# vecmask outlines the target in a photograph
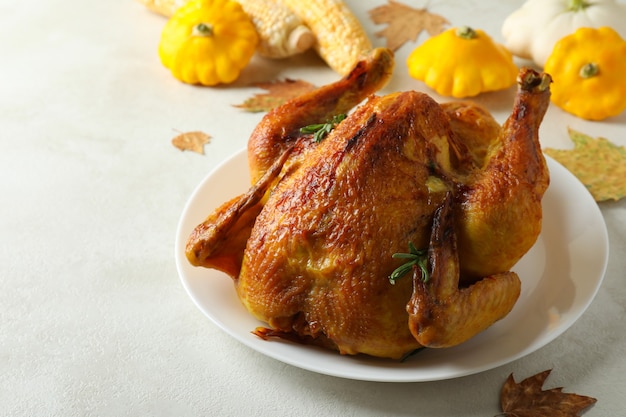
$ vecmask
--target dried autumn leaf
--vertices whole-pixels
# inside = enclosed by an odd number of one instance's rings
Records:
[[[249,112],[259,112],[268,111],[282,104],[291,99],[313,90],[315,86],[307,82],[300,80],[287,79],[281,80],[277,80],[268,82],[256,83],[255,86],[267,91],[267,93],[256,94],[251,98],[245,100],[243,104],[234,106]]]
[[[594,138],[569,128],[569,135],[575,146],[572,150],[565,150],[546,148],[544,152],[562,164],[580,180],[588,189],[596,201],[618,200],[626,196],[626,148],[618,146],[604,138]]]
[[[501,404],[503,416],[516,417],[535,417],[539,416],[562,417],[577,417],[583,411],[597,401],[595,398],[575,394],[563,393],[561,388],[555,388],[548,390],[542,390],[543,385],[552,370],[547,370],[528,378],[519,383],[515,382],[512,374],[506,379],[501,392]]]
[[[204,154],[204,145],[210,142],[210,135],[200,131],[193,131],[179,134],[172,139],[172,143],[174,146],[182,151],[187,151],[185,150],[196,152],[200,154]]]
[[[431,36],[441,33],[446,25],[450,24],[448,20],[439,15],[431,13],[424,8],[420,9],[416,9],[396,1],[392,0],[388,0],[389,4],[377,7],[369,11],[370,17],[375,24],[387,24],[388,26],[384,29],[375,33],[376,36],[386,38],[386,46],[391,50],[395,51],[401,47],[405,42],[411,41],[415,42],[424,29]]]

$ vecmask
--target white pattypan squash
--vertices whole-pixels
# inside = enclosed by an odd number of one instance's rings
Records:
[[[573,32],[580,27],[598,28],[604,26],[610,27],[619,33],[622,38],[626,38],[626,5],[613,0],[528,0],[525,4],[507,17],[503,23],[502,30],[506,48],[516,56],[532,60],[536,65],[543,67],[557,41]]]

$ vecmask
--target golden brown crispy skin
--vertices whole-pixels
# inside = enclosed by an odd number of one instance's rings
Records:
[[[519,88],[512,113],[503,125],[499,135],[490,145],[486,156],[484,169],[475,171],[460,188],[457,198],[457,215],[460,261],[465,281],[469,278],[478,278],[509,270],[534,244],[541,230],[542,211],[541,199],[549,183],[549,174],[539,141],[539,127],[549,104],[551,78],[545,74],[539,74],[529,69],[521,69],[518,79]]]
[[[432,228],[429,249],[429,260],[430,272],[429,279],[425,281],[416,267],[413,274],[413,294],[407,306],[410,330],[418,342],[424,346],[440,348],[453,346],[462,343],[487,328],[510,312],[519,296],[522,284],[514,272],[509,271],[486,277],[468,287],[459,287],[460,271],[456,242],[453,200],[449,195],[435,213]]]
[[[207,217],[205,221],[194,228],[186,244],[186,256],[191,265],[217,269],[235,278],[239,275],[245,247],[256,219],[263,207],[262,198],[278,175],[290,154],[290,149],[286,149],[258,182],[251,187],[247,192],[225,203]]]
[[[445,194],[445,190],[430,192],[426,184],[434,165],[452,174],[448,139],[451,134],[444,112],[429,96],[414,92],[406,92],[371,99],[335,129],[293,174],[283,179],[272,192],[257,220],[249,240],[237,286],[238,295],[248,310],[274,328],[285,332],[292,331],[302,315],[310,325],[304,335],[326,334],[336,344],[340,352],[351,354],[360,353],[398,358],[420,346],[408,329],[405,307],[411,294],[410,278],[391,285],[386,278],[397,265],[392,253],[405,251],[410,240],[420,247],[427,247],[432,215]]]
[[[441,106],[446,113],[450,120],[451,127],[460,141],[466,146],[468,154],[473,160],[474,167],[482,168],[490,145],[494,139],[499,137],[501,132],[501,126],[485,108],[475,103],[460,101],[441,103]]]
[[[222,269],[234,278],[236,292],[246,308],[272,328],[254,330],[263,338],[276,336],[324,346],[348,355],[360,353],[397,359],[421,346],[442,347],[462,343],[508,313],[519,294],[519,279],[509,269],[535,241],[541,226],[541,198],[549,180],[537,138],[538,127],[549,101],[549,77],[529,70],[520,73],[520,90],[512,115],[501,129],[486,111],[471,104],[441,106],[423,93],[405,92],[370,98],[335,128],[320,144],[295,133],[303,125],[320,123],[360,101],[353,85],[373,74],[387,74],[378,65],[370,65],[358,78],[341,80],[334,88],[324,87],[267,115],[250,140],[249,154],[253,178],[260,178],[249,192],[223,205],[191,234],[186,253],[192,264]],[[392,258],[393,253],[406,252],[409,241],[419,248],[429,248],[431,279],[424,282],[418,273],[389,284],[388,275],[404,261]],[[391,56],[378,50],[372,57]]]
[[[299,129],[305,126],[321,123],[331,120],[334,115],[345,114],[370,95],[384,87],[391,77],[394,66],[394,60],[393,53],[387,48],[376,48],[347,75],[336,82],[319,88],[286,103],[270,111],[261,121],[250,136],[248,143],[248,154],[252,183],[256,182],[278,157],[300,137]],[[292,156],[292,160],[301,153],[305,153],[309,148],[308,143],[301,143],[299,149]]]
[[[312,124],[322,123],[338,114],[346,113],[370,95],[382,88],[388,82],[394,67],[393,52],[385,48],[376,48],[347,75],[336,82],[319,88],[290,101],[268,113],[254,130],[248,141],[248,155],[253,187],[246,193],[222,205],[192,232],[186,246],[186,256],[192,265],[218,269],[234,278],[239,275],[245,247],[256,218],[263,206],[263,195],[277,183],[282,169],[284,176],[298,166],[299,161],[303,160],[309,150],[316,147],[316,143],[310,140],[301,140],[300,128]]]

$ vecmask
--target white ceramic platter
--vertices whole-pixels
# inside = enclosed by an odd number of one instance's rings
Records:
[[[247,190],[249,183],[246,153],[242,150],[216,168],[199,184],[186,205],[178,226],[175,247],[176,262],[182,283],[195,304],[217,325],[233,337],[253,349],[272,358],[313,372],[357,380],[393,382],[412,382],[442,380],[481,372],[507,363],[522,357],[546,345],[567,330],[585,311],[595,296],[603,279],[608,259],[608,240],[606,227],[598,206],[583,185],[568,171],[554,160],[547,158],[551,176],[551,184],[543,199],[544,219],[542,232],[536,244],[514,268],[523,282],[521,296],[513,310],[508,316],[466,343],[449,349],[427,349],[402,362],[358,356],[351,357],[313,347],[277,340],[265,341],[250,333],[253,329],[264,324],[256,320],[246,311],[237,298],[231,279],[218,271],[190,266],[184,255],[185,243],[190,232],[215,208],[231,198]]]

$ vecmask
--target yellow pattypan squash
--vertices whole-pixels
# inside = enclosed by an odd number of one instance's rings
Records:
[[[551,74],[553,81],[551,101],[566,111],[579,117],[590,120],[600,120],[620,114],[626,107],[626,42],[616,31],[609,27],[595,28],[581,28],[559,40],[545,64],[544,71]]]
[[[428,39],[414,50],[408,57],[407,64],[410,76],[421,81],[441,95],[459,98],[476,96],[480,93],[505,89],[515,84],[519,68],[513,62],[512,54],[501,45],[493,41],[484,31],[464,26],[450,29]]]
[[[200,84],[210,86],[231,83],[238,78],[243,68],[247,66],[253,55],[258,42],[258,33],[250,18],[235,0],[191,0],[176,11],[166,24],[163,30],[159,47],[159,55],[164,66],[169,69],[176,78],[188,84]]]

